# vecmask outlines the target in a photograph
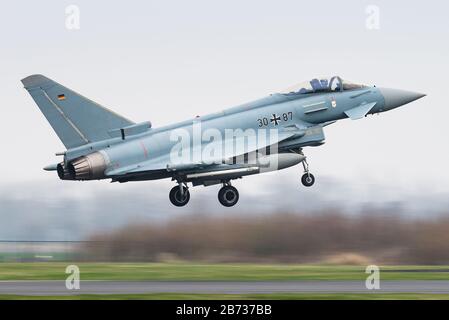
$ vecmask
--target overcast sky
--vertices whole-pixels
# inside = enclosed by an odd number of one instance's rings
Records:
[[[355,82],[427,93],[427,97],[390,112],[356,121],[345,120],[326,128],[327,142],[323,147],[305,149],[318,185],[330,180],[355,185],[365,184],[373,186],[372,199],[377,197],[376,188],[404,194],[449,194],[449,154],[447,141],[449,137],[448,72],[449,41],[448,4],[443,1],[412,2],[408,1],[175,1],[42,1],[3,2],[0,12],[0,99],[2,124],[0,128],[1,146],[0,186],[5,193],[13,187],[26,193],[32,184],[40,184],[44,190],[49,179],[58,179],[55,174],[42,171],[43,166],[59,161],[54,153],[65,149],[20,82],[23,77],[36,73],[43,74],[137,122],[151,120],[155,127],[209,113],[262,97],[304,80],[323,75],[337,75]],[[269,174],[238,181],[241,192],[256,194],[255,188],[273,183],[280,188],[279,178],[290,179],[297,193],[305,192],[299,181],[302,168],[287,169],[288,175]],[[80,183],[66,182],[57,185],[82,195],[93,192],[92,186],[115,188],[103,182]],[[80,30],[66,29],[66,6],[76,4],[80,10]],[[376,5],[379,10],[379,29],[367,29],[368,5]],[[160,186],[169,189],[169,183],[149,182],[138,185],[151,195],[151,190]]]

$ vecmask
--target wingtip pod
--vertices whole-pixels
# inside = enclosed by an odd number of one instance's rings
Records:
[[[40,74],[35,74],[24,78],[21,81],[26,89],[34,87],[42,86],[42,85],[51,81],[50,79]]]

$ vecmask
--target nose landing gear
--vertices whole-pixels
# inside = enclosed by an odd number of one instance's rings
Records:
[[[239,195],[238,191],[235,187],[231,186],[229,182],[225,183],[224,183],[223,187],[219,190],[218,197],[219,202],[224,206],[229,207],[233,206],[237,203],[239,199]]]
[[[178,207],[180,207],[184,206],[189,202],[190,198],[190,194],[187,185],[182,183],[179,183],[179,185],[172,188],[169,194],[169,198],[172,204]]]
[[[309,166],[306,160],[304,159],[302,163],[304,168],[304,172],[305,172],[301,178],[301,181],[303,185],[307,187],[311,187],[315,182],[315,178],[309,171]]]

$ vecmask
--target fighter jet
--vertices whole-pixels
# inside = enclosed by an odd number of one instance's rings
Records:
[[[55,155],[64,157],[58,163],[47,166],[43,170],[56,171],[61,180],[92,180],[109,179],[113,182],[125,182],[171,178],[175,185],[168,194],[173,205],[180,207],[187,205],[190,198],[189,185],[198,186],[223,185],[218,193],[218,202],[227,207],[235,206],[239,199],[239,193],[230,181],[247,176],[281,169],[301,164],[304,170],[301,181],[304,186],[311,187],[315,181],[303,151],[305,147],[320,146],[325,140],[323,128],[341,119],[357,120],[373,114],[389,111],[425,96],[420,93],[352,83],[335,76],[315,78],[285,90],[245,104],[208,115],[198,116],[186,121],[156,128],[149,121],[136,123],[94,102],[42,75],[31,75],[21,81],[64,145],[66,150]]]

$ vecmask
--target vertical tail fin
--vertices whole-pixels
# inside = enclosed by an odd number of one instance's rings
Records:
[[[25,88],[30,94],[60,139],[67,149],[73,148],[81,145],[110,138],[108,131],[130,125],[135,123],[109,110],[48,78],[42,75],[31,75],[21,80]]]

